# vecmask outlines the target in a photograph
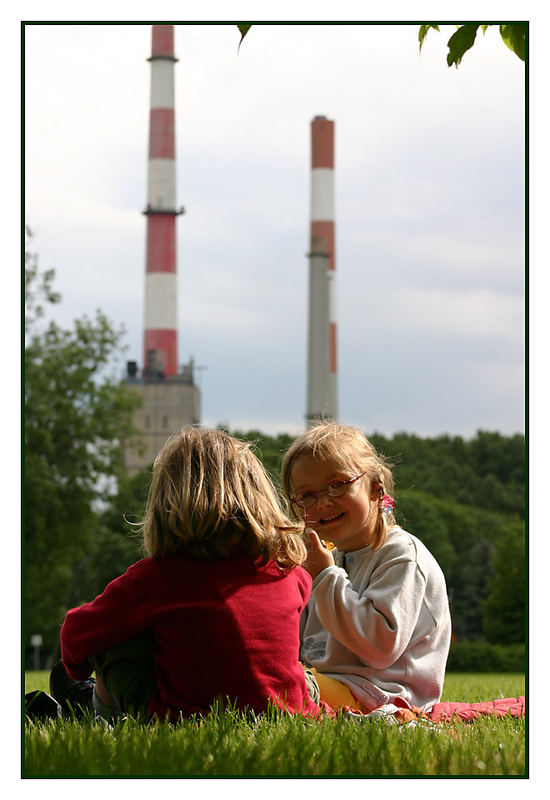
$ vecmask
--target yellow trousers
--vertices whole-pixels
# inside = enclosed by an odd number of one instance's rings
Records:
[[[336,710],[346,706],[368,713],[374,709],[366,706],[362,703],[353,695],[348,686],[335,679],[318,672],[315,668],[308,666],[307,668],[314,676],[320,689],[320,699]]]

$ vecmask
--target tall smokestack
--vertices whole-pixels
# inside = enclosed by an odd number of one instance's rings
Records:
[[[174,96],[174,25],[152,25],[151,83],[148,176],[146,265],[143,370],[139,378],[136,361],[128,362],[126,383],[143,401],[134,413],[133,424],[141,433],[139,444],[129,439],[124,446],[124,464],[130,474],[150,466],[172,432],[186,426],[200,424],[200,392],[194,382],[195,368],[192,359],[178,372],[177,327],[176,218],[184,209],[176,209],[175,131]]]
[[[168,378],[178,373],[177,332],[176,216],[183,213],[183,209],[176,210],[175,120],[174,101],[174,65],[177,60],[174,56],[174,25],[152,25],[151,82],[147,205],[145,213],[147,218],[146,271],[144,324],[144,378]]]
[[[334,122],[323,116],[316,116],[311,123],[311,202],[309,302],[308,354],[307,421],[311,423],[319,419],[337,419],[337,330],[335,300],[335,235],[334,212]]]

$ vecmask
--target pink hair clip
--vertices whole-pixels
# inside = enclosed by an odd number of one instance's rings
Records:
[[[380,503],[380,510],[383,514],[388,516],[393,513],[394,508],[395,504],[394,498],[386,494],[381,498]]]

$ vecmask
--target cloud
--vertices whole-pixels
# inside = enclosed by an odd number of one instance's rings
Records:
[[[482,289],[474,289],[465,291],[437,289],[418,287],[398,290],[392,293],[391,300],[385,307],[384,317],[389,325],[398,330],[413,332],[418,331],[429,332],[435,335],[451,334],[472,339],[493,339],[516,344],[524,329],[524,303],[520,296]]]

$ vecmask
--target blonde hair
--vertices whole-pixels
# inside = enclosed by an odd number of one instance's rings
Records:
[[[380,497],[386,494],[393,495],[393,477],[390,469],[383,457],[366,437],[358,428],[329,421],[316,424],[293,442],[283,458],[281,474],[283,489],[288,500],[293,494],[291,473],[294,462],[301,456],[308,456],[321,461],[332,460],[339,464],[342,471],[350,473],[350,477],[364,472],[369,482],[368,489],[369,495],[373,484],[377,484]],[[375,551],[384,544],[388,529],[396,523],[393,514],[386,515],[379,510],[374,542],[370,543]],[[291,507],[293,516],[298,517],[297,512]]]
[[[273,559],[281,569],[290,569],[306,560],[306,550],[302,539],[303,525],[290,520],[282,509],[277,493],[263,466],[248,444],[220,431],[188,427],[168,440],[154,462],[152,479],[144,517],[139,525],[145,553],[153,558],[185,551],[199,559],[212,560],[247,554],[264,564]]]

